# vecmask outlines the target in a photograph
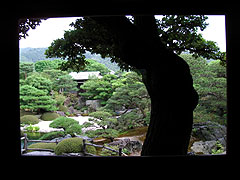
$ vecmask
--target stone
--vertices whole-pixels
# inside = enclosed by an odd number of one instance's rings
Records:
[[[75,135],[75,136],[86,140],[90,142],[93,142],[93,139],[86,136],[79,135]]]
[[[73,137],[69,134],[68,133],[65,137],[61,137],[52,139],[51,142],[56,142],[56,140],[59,142],[65,139],[71,138]]]
[[[208,121],[209,122],[195,123],[194,122],[193,127],[192,136],[193,136],[203,141],[210,141],[214,140],[219,141],[219,138],[222,144],[226,144],[226,126],[215,123]]]
[[[62,116],[66,117],[65,113],[62,111],[56,111],[56,113],[60,115],[61,116]]]
[[[136,140],[131,140],[128,138],[124,138],[126,139],[121,139],[117,141],[114,141],[108,144],[109,145],[122,147],[120,148],[126,148],[130,153],[137,152],[141,151],[142,149],[142,143]]]
[[[93,110],[95,111],[101,107],[99,100],[87,100],[86,103],[86,107],[87,105],[89,109],[91,113],[92,109]]]
[[[212,153],[212,149],[215,149],[216,147],[217,141],[213,140],[214,141],[204,141],[206,142],[200,141],[194,142],[191,148],[192,151],[196,154],[210,154]]]
[[[26,156],[56,156],[55,153],[47,151],[33,151],[31,152],[29,152],[22,155]]]
[[[71,114],[75,114],[75,110],[73,106],[71,106],[68,108],[68,112]]]

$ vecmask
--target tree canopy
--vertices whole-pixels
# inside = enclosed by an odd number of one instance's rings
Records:
[[[127,24],[129,31],[133,31],[137,28],[136,23],[139,21],[138,16],[134,16],[131,20],[124,16],[120,16],[118,17],[111,17],[103,19],[100,17],[84,17],[76,20],[71,26],[74,27],[74,30],[66,31],[63,38],[54,40],[51,45],[46,51],[47,57],[55,57],[68,59],[68,62],[62,68],[74,67],[78,71],[85,67],[86,63],[84,53],[87,51],[94,53],[101,54],[102,57],[110,57],[112,62],[117,62],[121,69],[128,70],[136,67],[129,66],[120,54],[119,49],[120,44],[115,40],[117,37],[111,33],[111,28],[107,28],[103,23],[114,19],[121,23]],[[196,57],[201,56],[208,59],[218,59],[225,62],[225,53],[220,51],[214,42],[205,40],[202,35],[197,33],[198,28],[202,31],[208,26],[206,22],[207,16],[199,15],[164,15],[162,20],[155,20],[160,38],[163,45],[168,49],[178,54],[182,52],[190,52]],[[125,47],[131,49],[131,45],[129,44]],[[129,38],[135,38],[134,36]]]

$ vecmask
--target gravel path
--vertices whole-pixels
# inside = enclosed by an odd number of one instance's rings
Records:
[[[49,124],[54,121],[47,121],[39,120],[41,121],[37,124],[31,126],[38,126],[40,128],[38,132],[46,132],[44,133],[55,131],[63,131],[63,129],[62,128],[58,129],[59,128],[53,128],[49,127]],[[85,122],[89,120],[87,119],[91,117],[88,116],[79,116],[75,117],[68,117],[71,118],[79,122],[80,126],[81,125]],[[98,129],[100,128],[90,127],[88,128],[83,128],[83,131],[89,130],[93,130]],[[23,128],[25,127],[21,127],[21,130],[25,129]]]

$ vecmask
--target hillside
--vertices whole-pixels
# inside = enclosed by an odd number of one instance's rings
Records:
[[[34,63],[40,60],[49,60],[58,59],[56,58],[46,58],[46,55],[45,57],[44,53],[47,48],[20,48],[20,61],[23,62],[32,62]],[[105,65],[108,69],[112,70],[115,72],[119,70],[120,69],[116,63],[112,63],[110,60],[110,58],[104,58],[106,59],[101,58],[101,56],[96,54],[92,54],[88,52],[85,55],[87,59],[93,59],[100,63]]]

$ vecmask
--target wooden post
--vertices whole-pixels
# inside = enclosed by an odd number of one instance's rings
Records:
[[[119,156],[122,156],[122,148],[119,148]]]
[[[24,147],[25,151],[27,151],[28,141],[27,135],[28,134],[24,133],[24,138],[25,136],[24,143]]]
[[[85,145],[86,140],[84,138],[83,141],[83,153],[85,157],[86,149],[86,143]]]

